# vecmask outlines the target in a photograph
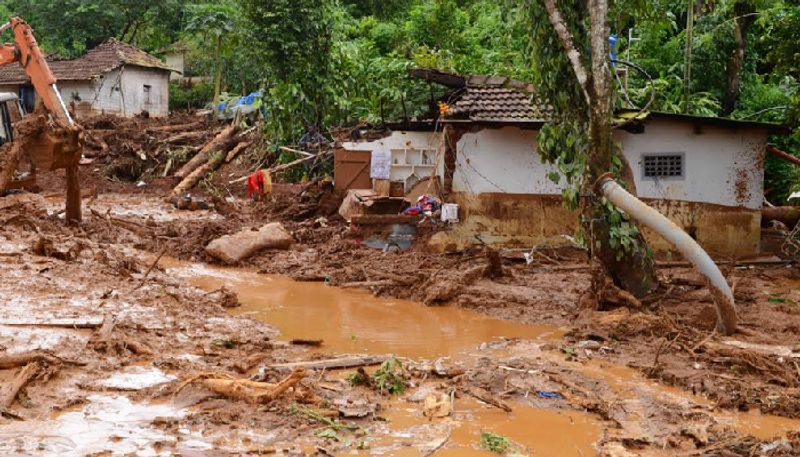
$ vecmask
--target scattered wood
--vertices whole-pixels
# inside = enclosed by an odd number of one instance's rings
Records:
[[[21,317],[10,319],[0,319],[0,325],[15,326],[50,327],[85,329],[94,329],[102,326],[103,322],[102,317],[92,318],[50,318],[45,320],[34,317]]]
[[[263,171],[272,174],[279,172],[308,161],[312,159],[321,159],[333,153],[333,150],[328,150],[313,156],[307,157],[302,158],[288,163],[275,166]],[[249,177],[249,175],[233,180],[229,181],[229,184],[234,184],[246,181]]]
[[[168,125],[148,128],[146,132],[160,132],[164,133],[177,132],[183,132],[196,130],[204,127],[204,122],[200,121],[186,124]]]
[[[136,290],[144,286],[149,275],[152,271],[157,265],[160,260],[166,252],[168,247],[166,245],[151,264],[147,270],[139,283],[134,290]]]
[[[500,409],[506,412],[512,412],[512,408],[507,404],[501,400],[496,398],[489,392],[484,389],[480,388],[467,388],[466,393],[475,398],[485,403]]]
[[[393,280],[375,280],[373,281],[362,281],[343,283],[337,285],[337,287],[344,288],[360,288],[383,287],[391,287],[404,285]]]
[[[283,151],[290,152],[302,155],[305,157],[312,157],[316,154],[314,154],[304,151],[282,146],[282,147],[278,148]]]
[[[169,201],[175,202],[179,198],[184,195],[189,191],[204,177],[221,166],[226,156],[222,153],[211,156],[207,162],[196,168],[190,173],[173,189],[169,198]]]
[[[26,386],[38,373],[40,368],[40,364],[34,361],[27,364],[19,371],[15,377],[5,388],[0,396],[0,409],[5,410],[12,406],[20,390]]]
[[[205,373],[193,376],[182,384],[175,392],[178,393],[189,384],[199,380],[204,387],[215,393],[239,400],[243,400],[252,404],[265,404],[273,401],[304,378],[306,373],[302,367],[293,371],[288,377],[276,384],[252,381],[248,379],[236,379],[224,374]]]
[[[0,356],[0,369],[9,369],[27,365],[34,362],[44,362],[50,365],[55,365],[60,361],[56,358],[45,353],[35,352],[30,353],[16,354]]]
[[[323,342],[323,340],[319,339],[320,340],[302,339],[292,339],[291,341],[290,339],[290,344],[294,345],[307,346],[317,347],[322,346]]]
[[[229,141],[238,130],[238,126],[234,125],[230,125],[224,129],[211,140],[202,147],[198,153],[176,172],[174,176],[183,179],[190,175],[193,171],[207,162],[212,152],[222,148],[223,145]]]
[[[123,343],[124,347],[131,351],[133,353],[137,355],[144,356],[149,356],[154,354],[154,352],[149,346],[144,343],[135,340],[131,338],[124,338]]]
[[[225,158],[225,163],[228,163],[235,159],[237,155],[253,144],[250,142],[245,141],[241,142],[231,150],[228,152]]]
[[[384,356],[351,356],[349,357],[343,357],[328,359],[300,362],[282,363],[269,365],[269,368],[282,370],[302,368],[312,370],[322,370],[341,369],[358,367],[380,365],[390,357]]]
[[[204,137],[208,133],[205,131],[191,131],[189,132],[184,132],[173,135],[164,140],[163,142],[169,144],[183,144],[192,140]]]

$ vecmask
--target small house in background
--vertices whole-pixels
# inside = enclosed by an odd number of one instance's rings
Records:
[[[434,180],[440,197],[446,202],[459,204],[459,222],[434,235],[428,243],[437,250],[458,250],[479,242],[500,246],[527,247],[534,245],[564,243],[564,235],[573,235],[577,227],[577,214],[561,205],[564,182],[555,183],[549,178],[557,168],[542,161],[537,151],[538,131],[553,115],[551,106],[537,99],[530,85],[504,77],[475,76],[466,78],[423,69],[414,75],[453,88],[446,101],[448,114],[429,124],[444,127],[393,131],[378,140],[346,143],[342,146],[348,151],[360,151],[381,163],[376,167],[374,163],[364,169],[380,170],[393,187],[409,192],[415,183],[423,179]],[[631,167],[638,196],[674,221],[712,253],[737,257],[755,256],[760,253],[764,158],[768,135],[783,130],[772,124],[652,112],[615,131],[615,137]],[[654,234],[645,232],[651,243],[656,249],[668,249],[669,245]]]
[[[164,55],[165,60],[168,67],[174,70],[170,77],[171,81],[190,86],[203,82],[210,82],[214,79],[209,76],[196,73],[192,66],[190,56],[190,47],[184,42],[178,41],[163,49],[158,53]]]
[[[49,58],[48,62],[57,80],[60,93],[66,104],[74,103],[77,117],[105,113],[129,117],[146,112],[152,116],[166,116],[168,112],[170,75],[174,70],[161,60],[135,47],[112,38],[99,45],[82,56],[74,59],[64,60]],[[18,63],[0,66],[0,91],[17,93],[28,111],[34,110],[36,95],[28,77]]]

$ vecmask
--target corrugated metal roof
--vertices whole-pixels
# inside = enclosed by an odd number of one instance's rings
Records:
[[[171,71],[175,71],[159,59],[131,45],[111,38],[80,57],[68,60],[61,60],[54,58],[48,58],[48,63],[57,80],[70,81],[90,80],[122,66],[127,65]],[[30,80],[17,62],[0,66],[0,84],[22,84]]]
[[[524,82],[505,77],[479,75],[468,77],[464,90],[451,106],[451,112],[448,118],[459,119],[468,119],[475,122],[532,123],[545,123],[553,117],[553,108],[536,97],[533,86]]]

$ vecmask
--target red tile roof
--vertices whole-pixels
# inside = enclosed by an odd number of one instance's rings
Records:
[[[48,63],[57,80],[72,81],[80,81],[93,79],[120,67],[126,65],[157,69],[168,71],[174,71],[159,59],[131,45],[111,38],[80,57],[68,60],[61,60],[48,56]],[[30,80],[17,62],[0,66],[0,84],[24,84]]]
[[[506,77],[486,76],[470,76],[466,82],[466,86],[461,94],[452,105],[451,118],[464,118],[478,122],[513,122],[536,123],[545,122],[553,118],[553,110],[552,106],[539,100],[535,95],[533,86],[523,82]]]

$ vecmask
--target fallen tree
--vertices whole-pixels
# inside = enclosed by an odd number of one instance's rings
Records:
[[[196,169],[208,161],[212,153],[222,149],[225,144],[238,132],[239,128],[235,125],[230,125],[224,129],[205,145],[201,149],[198,153],[176,172],[174,176],[182,179],[187,177]]]

